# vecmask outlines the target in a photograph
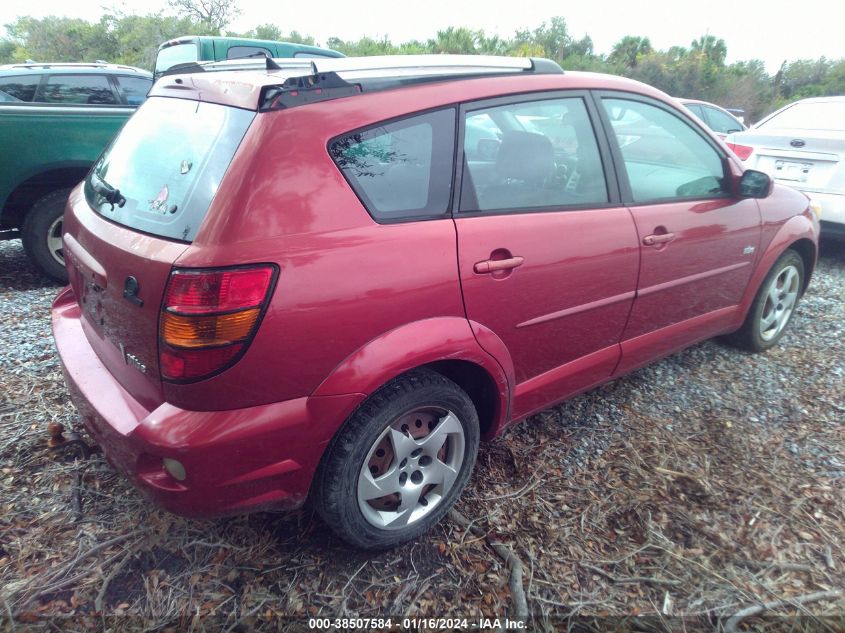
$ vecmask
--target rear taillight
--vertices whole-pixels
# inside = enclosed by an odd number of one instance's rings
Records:
[[[726,145],[735,153],[737,157],[744,161],[748,159],[754,151],[753,147],[737,144],[726,142]]]
[[[180,381],[201,379],[219,372],[235,362],[245,350],[254,335],[265,309],[276,274],[276,268],[270,264],[232,269],[212,270],[177,269],[172,272],[167,287],[160,317],[160,367],[164,380]]]

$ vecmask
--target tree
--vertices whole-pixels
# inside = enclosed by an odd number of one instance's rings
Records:
[[[168,5],[177,12],[179,16],[186,17],[203,26],[212,34],[219,35],[228,24],[242,12],[232,0],[168,0]]]
[[[452,54],[474,54],[478,52],[477,48],[477,44],[479,37],[483,37],[483,33],[474,32],[464,27],[450,27],[444,30],[439,30],[436,37],[428,42],[429,51],[433,53]]]
[[[707,61],[718,67],[723,67],[725,63],[727,48],[723,39],[707,34],[691,42],[690,53],[701,55]]]
[[[632,36],[626,36],[614,45],[608,60],[612,63],[620,64],[626,68],[632,69],[636,67],[640,59],[654,51],[648,37]]]

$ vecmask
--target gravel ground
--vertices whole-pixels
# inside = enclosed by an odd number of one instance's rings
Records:
[[[290,516],[270,513],[206,522],[183,520],[148,505],[99,455],[83,462],[50,454],[46,448],[47,422],[73,423],[74,411],[66,396],[49,329],[49,304],[60,288],[40,278],[25,258],[19,241],[0,243],[0,553],[0,610],[36,627],[57,626],[53,616],[74,616],[60,622],[75,629],[102,627],[101,614],[123,616],[128,627],[202,629],[212,622],[239,630],[278,626],[285,616],[513,616],[509,569],[490,546],[493,540],[506,544],[521,560],[532,630],[556,630],[564,618],[586,630],[607,629],[608,619],[639,616],[647,629],[710,628],[748,606],[770,602],[766,612],[804,616],[787,620],[751,618],[757,630],[845,630],[845,602],[830,595],[845,584],[845,246],[825,243],[813,282],[780,346],[755,356],[714,341],[703,343],[538,415],[481,449],[477,470],[458,507],[473,522],[474,532],[449,519],[417,542],[377,555],[353,551],[337,541],[307,508]]]

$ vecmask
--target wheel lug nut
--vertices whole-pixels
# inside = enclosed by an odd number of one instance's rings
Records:
[[[419,485],[423,480],[423,476],[421,471],[417,470],[412,473],[411,478],[412,483]]]

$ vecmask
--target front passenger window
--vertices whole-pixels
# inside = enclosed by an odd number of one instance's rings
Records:
[[[704,198],[726,196],[728,192],[721,155],[688,123],[679,116],[655,105],[633,100],[605,98],[602,102],[610,120],[620,148],[634,201],[640,203],[679,198]]]

